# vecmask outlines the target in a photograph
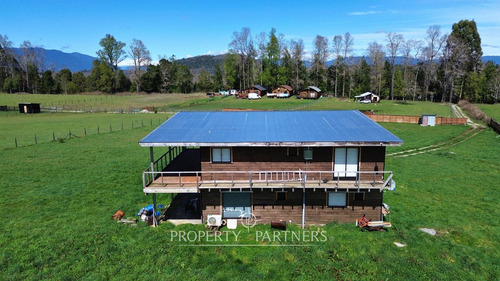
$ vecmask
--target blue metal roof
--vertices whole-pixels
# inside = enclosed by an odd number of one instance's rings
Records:
[[[240,111],[238,112],[179,112],[161,125],[140,141],[140,146],[341,146],[380,145],[384,146],[391,145],[400,145],[403,141],[358,111]]]

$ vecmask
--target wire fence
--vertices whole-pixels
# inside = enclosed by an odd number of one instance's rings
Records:
[[[139,128],[159,126],[163,122],[165,121],[165,118],[154,118],[156,119],[142,120],[137,120],[128,122],[114,123],[110,123],[106,125],[85,126],[77,129],[70,129],[66,131],[47,131],[36,133],[31,136],[13,136],[6,144],[2,145],[2,149],[11,148],[17,148],[51,142],[64,142],[69,139],[87,137],[85,136],[117,132]]]

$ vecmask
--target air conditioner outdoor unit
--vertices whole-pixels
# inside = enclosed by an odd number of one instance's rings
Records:
[[[209,226],[220,227],[222,224],[222,216],[220,215],[208,215],[207,218],[207,226]]]

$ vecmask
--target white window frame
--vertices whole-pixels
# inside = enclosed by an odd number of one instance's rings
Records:
[[[232,163],[232,149],[230,148],[211,148],[211,163]],[[225,150],[229,155],[225,157],[223,153]]]

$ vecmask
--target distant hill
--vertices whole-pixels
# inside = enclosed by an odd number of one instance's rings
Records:
[[[41,48],[34,48],[35,52],[44,55],[44,61],[45,69],[54,69],[56,72],[66,67],[73,72],[83,71],[87,71],[91,70],[93,60],[98,58],[76,52],[72,53],[67,53],[57,50],[49,50]],[[215,65],[222,65],[226,54],[220,55],[204,55],[176,60],[177,63],[188,66],[196,79],[203,68],[211,74],[215,74]],[[500,56],[483,56],[483,62],[492,61],[496,64],[500,64]],[[358,62],[363,57],[357,56],[352,58],[352,63]],[[21,55],[23,51],[19,48],[13,48],[16,54]],[[400,64],[403,62],[403,58],[398,56],[396,63]],[[306,68],[312,65],[311,61],[305,61]],[[412,59],[410,64],[415,64],[419,61]],[[334,63],[334,59],[327,62],[329,66]],[[366,61],[370,64],[370,59],[365,57]],[[128,67],[122,67],[122,69],[126,69]]]
[[[73,72],[89,70],[92,68],[92,62],[97,58],[90,56],[75,52],[73,53],[67,53],[57,50],[49,50],[41,48],[34,48],[35,54],[40,54],[44,56],[44,68],[47,69],[52,69],[52,68],[56,71],[66,68]],[[14,52],[18,55],[22,55],[22,50],[19,48],[13,48]]]
[[[496,64],[494,65],[499,65],[500,63],[500,56],[483,56],[482,58],[483,62],[493,61]]]
[[[204,69],[213,75],[215,72],[215,65],[222,65],[225,57],[225,53],[221,55],[204,55],[187,58],[176,60],[176,63],[187,66],[191,71],[195,77],[199,77],[198,76],[203,68]]]

